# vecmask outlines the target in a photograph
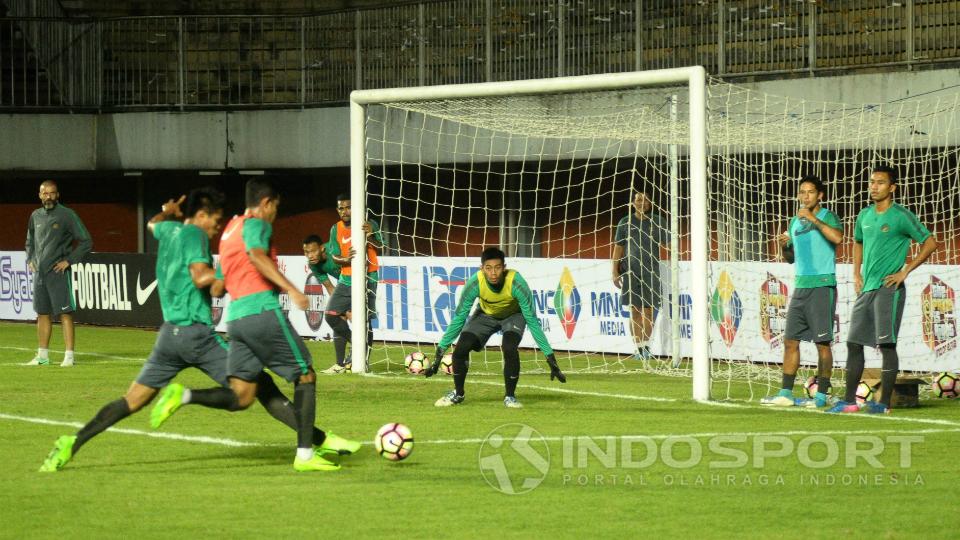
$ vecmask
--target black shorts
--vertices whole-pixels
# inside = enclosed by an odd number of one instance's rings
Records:
[[[877,289],[862,293],[856,300],[852,310],[850,321],[850,331],[847,341],[853,343],[871,347],[886,344],[896,344],[899,331],[902,320],[906,297],[906,288],[902,285],[896,289],[883,286]]]
[[[75,312],[76,305],[73,293],[72,270],[68,267],[64,272],[58,273],[52,270],[42,275],[38,272],[34,274],[33,302],[34,310],[38,315],[56,315]]]
[[[785,339],[818,343],[833,342],[833,335],[834,319],[837,296],[835,287],[829,287],[803,288],[795,289],[789,304],[786,318]]]
[[[196,324],[188,326],[179,326],[165,322],[160,329],[156,342],[150,356],[144,365],[136,380],[139,384],[153,388],[163,388],[180,372],[190,367],[194,367],[200,369],[221,386],[228,386],[227,377],[227,367],[228,347],[225,341],[209,326],[202,324]]]
[[[297,381],[301,375],[308,374],[312,366],[312,358],[302,339],[293,328],[288,319],[278,307],[228,322],[227,329],[231,339],[228,356],[228,377],[234,377],[247,381],[255,381],[263,369],[267,368],[291,383]]]

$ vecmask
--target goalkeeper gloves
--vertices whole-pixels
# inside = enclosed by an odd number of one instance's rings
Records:
[[[559,380],[560,383],[566,383],[566,377],[560,369],[558,365],[554,354],[550,353],[546,358],[547,363],[550,368],[550,379],[551,381],[555,379]]]
[[[438,347],[436,350],[435,360],[424,372],[424,376],[428,378],[436,374],[439,370],[444,351],[442,348]]]

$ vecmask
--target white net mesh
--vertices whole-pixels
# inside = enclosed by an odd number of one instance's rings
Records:
[[[376,369],[403,370],[403,356],[414,349],[430,353],[451,320],[463,283],[479,269],[479,254],[486,246],[500,246],[507,254],[507,267],[517,269],[529,284],[537,319],[568,370],[621,372],[640,369],[689,376],[691,294],[689,258],[690,196],[707,197],[709,214],[712,395],[719,398],[756,398],[779,386],[784,316],[793,284],[793,268],[781,260],[775,239],[796,212],[797,179],[806,174],[817,174],[828,186],[824,204],[842,218],[849,239],[838,250],[838,337],[843,340],[853,296],[849,269],[853,219],[868,202],[866,181],[871,165],[888,162],[903,174],[896,201],[913,210],[944,244],[929,262],[911,275],[900,349],[903,369],[926,372],[958,368],[951,284],[960,283],[955,257],[954,217],[960,198],[956,153],[957,97],[877,105],[816,103],[773,96],[712,80],[708,86],[709,193],[690,194],[687,181],[689,132],[686,88],[663,88],[535,96],[385,103],[366,107],[367,204],[370,216],[381,222],[388,243],[382,269],[372,366]],[[470,371],[500,372],[499,337],[494,335],[483,355],[475,354]],[[614,253],[626,256],[616,271],[640,283],[624,306],[614,276]],[[811,346],[802,348],[800,382],[810,374],[817,357]],[[835,345],[834,385],[841,385],[846,348]],[[632,310],[629,302],[653,306],[653,328],[643,326],[643,309]],[[525,371],[541,367],[538,354],[521,355]],[[651,205],[634,204],[637,191],[644,191]],[[527,331],[522,347],[536,347]]]

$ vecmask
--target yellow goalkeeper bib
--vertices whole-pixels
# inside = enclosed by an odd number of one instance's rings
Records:
[[[483,312],[497,319],[503,319],[511,315],[520,311],[519,305],[512,295],[512,287],[515,271],[513,270],[507,270],[505,277],[503,286],[500,292],[496,292],[491,289],[482,271],[477,272],[477,276],[479,284],[479,295],[480,307]]]

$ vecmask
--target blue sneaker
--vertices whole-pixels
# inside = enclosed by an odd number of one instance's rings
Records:
[[[841,400],[836,403],[833,407],[825,412],[832,413],[855,413],[860,411],[860,406],[855,403],[846,402]]]
[[[632,358],[635,360],[644,362],[648,361],[653,357],[648,347],[644,346],[644,347],[639,348]]]
[[[890,408],[885,405],[881,403],[870,400],[865,403],[862,410],[868,414],[890,414]]]

